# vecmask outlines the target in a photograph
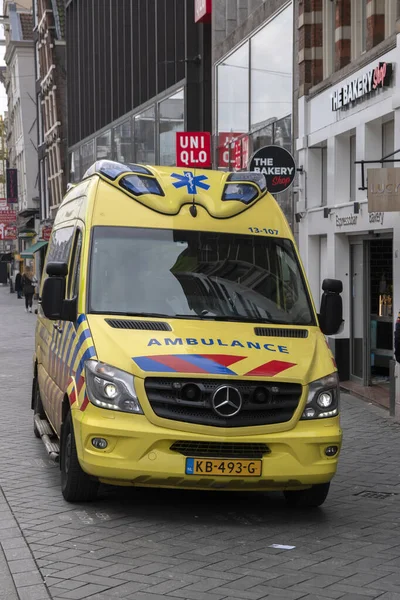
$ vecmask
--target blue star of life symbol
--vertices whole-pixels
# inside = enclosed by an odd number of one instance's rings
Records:
[[[197,195],[197,188],[207,190],[210,188],[210,184],[204,183],[209,178],[205,175],[201,175],[195,176],[192,172],[188,171],[184,171],[184,176],[173,172],[170,176],[179,180],[172,184],[174,187],[178,189],[182,187],[187,187],[187,192],[190,194]]]

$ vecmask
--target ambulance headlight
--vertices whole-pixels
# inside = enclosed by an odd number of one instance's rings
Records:
[[[304,420],[334,417],[339,414],[340,391],[338,374],[335,372],[327,376],[318,380],[311,382],[308,387],[308,395],[306,407],[301,418]]]
[[[164,193],[160,186],[158,182],[155,178],[143,175],[137,174],[131,174],[124,177],[119,181],[119,185],[124,189],[136,196],[140,196],[145,194],[149,194],[161,196],[164,196]]]
[[[248,204],[255,200],[260,193],[258,189],[253,185],[245,183],[230,183],[225,186],[222,197],[222,201],[230,201],[234,200],[242,202],[245,204]]]
[[[85,364],[85,368],[86,388],[88,397],[91,403],[98,407],[106,409],[138,414],[143,414],[143,411],[138,400],[134,384],[134,379],[133,375],[104,363],[94,360],[88,360]]]

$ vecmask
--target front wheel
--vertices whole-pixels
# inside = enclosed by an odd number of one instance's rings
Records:
[[[304,507],[313,508],[321,506],[327,498],[330,486],[330,483],[321,484],[315,485],[308,489],[302,490],[284,491],[284,494],[287,504],[292,507]]]
[[[70,410],[63,427],[63,432],[61,438],[61,487],[63,496],[65,500],[72,503],[77,502],[88,502],[96,499],[99,485],[97,481],[93,481],[81,468],[78,459],[73,428],[71,412]]]

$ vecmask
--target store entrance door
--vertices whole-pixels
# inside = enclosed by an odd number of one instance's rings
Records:
[[[350,372],[351,380],[363,386],[375,386],[386,391],[389,386],[389,363],[393,355],[393,318],[392,301],[393,267],[392,255],[393,251],[393,241],[391,236],[382,236],[351,241],[350,246],[350,273],[351,281],[350,324]]]
[[[366,302],[367,295],[365,288],[366,284],[365,269],[367,262],[365,259],[366,250],[364,241],[350,244],[350,280],[351,284],[350,323],[350,374],[353,381],[362,385],[368,385],[366,363],[368,337],[366,327],[366,316],[369,312]]]

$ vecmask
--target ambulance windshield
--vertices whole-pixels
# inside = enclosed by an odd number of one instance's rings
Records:
[[[95,227],[92,240],[90,274],[89,312],[98,314],[154,316],[199,319],[301,325],[315,325],[309,297],[293,246],[290,240],[258,235],[244,235],[206,232],[118,227]]]

